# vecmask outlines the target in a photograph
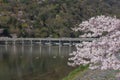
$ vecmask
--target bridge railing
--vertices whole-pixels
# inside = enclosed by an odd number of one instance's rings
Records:
[[[24,40],[46,40],[44,41],[48,40],[49,42],[49,40],[52,41],[60,41],[58,40],[65,41],[91,41],[97,38],[0,38],[0,41],[7,41],[5,40],[10,41]]]

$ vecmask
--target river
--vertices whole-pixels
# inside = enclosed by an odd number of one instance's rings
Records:
[[[20,45],[10,45],[4,46],[6,45],[0,45],[0,80],[61,80],[70,73],[73,69],[73,68],[68,66],[67,63],[69,55],[75,48],[74,46],[70,47],[71,46],[64,46],[58,47],[60,46],[56,46],[40,45],[42,46],[32,45],[33,46],[27,45],[22,46]]]

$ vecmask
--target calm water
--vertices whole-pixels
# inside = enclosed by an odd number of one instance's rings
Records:
[[[19,45],[15,46],[9,46],[11,45],[5,46],[1,45],[0,48],[0,80],[60,80],[66,76],[67,76],[69,72],[73,70],[74,69],[68,66],[67,65],[68,54],[74,50],[75,50],[74,47],[64,46],[61,47],[61,48],[58,46],[52,46],[50,47],[46,45],[47,46],[41,46],[41,47],[36,45],[35,47],[35,45],[31,47],[32,46],[27,45],[23,47]]]

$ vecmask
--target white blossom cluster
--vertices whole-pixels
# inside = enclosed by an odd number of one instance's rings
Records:
[[[69,59],[68,65],[73,66],[80,65],[84,65],[89,64],[89,68],[91,69],[95,69],[99,68],[103,70],[105,69],[109,69],[120,70],[120,56],[119,58],[120,50],[120,19],[116,19],[114,16],[114,18],[102,15],[102,16],[93,17],[87,21],[82,22],[79,26],[79,28],[75,28],[74,30],[76,31],[78,30],[82,30],[88,33],[82,35],[82,37],[95,37],[100,36],[99,38],[94,40],[91,42],[83,42],[79,44],[76,45],[76,47],[77,51],[75,51],[69,55],[73,56],[70,58]],[[104,36],[103,33],[106,32],[106,33]],[[91,33],[88,32],[93,32]]]

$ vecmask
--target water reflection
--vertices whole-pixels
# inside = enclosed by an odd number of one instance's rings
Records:
[[[36,45],[31,46],[29,45],[12,45],[14,46],[9,45],[5,46],[1,45],[0,48],[0,80],[60,80],[69,73],[72,69],[72,68],[67,66],[67,63],[68,53],[72,52],[74,49],[74,47],[70,46],[54,46],[48,45],[50,46],[40,45],[36,46]]]

